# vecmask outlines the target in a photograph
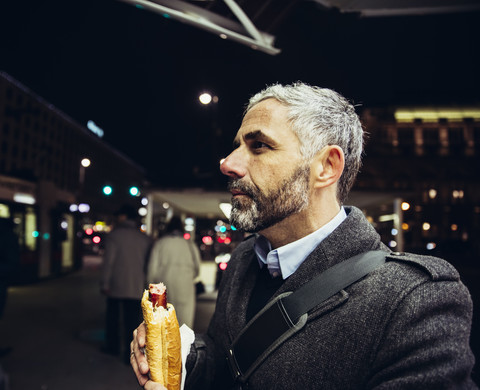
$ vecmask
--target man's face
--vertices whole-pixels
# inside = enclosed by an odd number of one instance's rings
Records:
[[[246,195],[243,198],[234,196],[232,200],[232,210],[230,220],[233,225],[242,231],[251,232],[258,232],[270,227],[281,221],[291,215],[299,212],[305,209],[308,205],[309,175],[309,168],[299,167],[294,171],[292,175],[277,183],[270,189],[264,192],[255,186],[243,181],[243,179],[235,179],[230,182],[229,188],[232,193],[240,192]]]
[[[303,161],[300,152],[300,143],[297,137],[292,131],[287,119],[287,109],[274,99],[268,99],[254,106],[245,116],[234,142],[234,150],[223,162],[221,168],[222,173],[231,177],[229,188],[232,194],[232,204],[231,223],[240,230],[251,232],[259,232],[272,226],[288,217],[301,211],[307,207],[309,199],[309,187],[310,171]]]

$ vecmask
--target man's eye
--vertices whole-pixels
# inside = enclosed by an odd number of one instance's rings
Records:
[[[259,141],[254,141],[256,142],[253,142],[251,146],[252,146],[253,149],[261,149],[266,148],[270,149],[270,146],[267,144],[263,142]]]

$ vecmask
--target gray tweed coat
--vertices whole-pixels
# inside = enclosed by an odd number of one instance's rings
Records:
[[[385,265],[321,304],[310,312],[306,326],[272,353],[252,375],[248,383],[248,389],[303,389],[472,389],[477,388],[470,378],[474,360],[469,344],[472,310],[471,298],[467,289],[460,281],[457,271],[448,263],[438,258],[408,254],[389,254]],[[253,239],[244,241],[235,251],[221,283],[216,309],[207,334],[197,337],[197,360],[187,381],[187,388],[202,389],[229,389],[230,376],[225,360],[228,347],[246,323],[246,308],[259,271],[253,248]],[[305,282],[335,264],[362,252],[380,249],[390,252],[380,241],[379,236],[357,208],[346,207],[348,218],[313,251],[296,272],[288,278],[275,295],[296,289]]]

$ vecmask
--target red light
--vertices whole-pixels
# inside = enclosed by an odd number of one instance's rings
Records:
[[[92,241],[96,244],[97,244],[101,242],[101,238],[98,236],[94,236],[92,239]]]
[[[183,236],[185,240],[189,240],[191,237],[190,233],[184,233],[184,234]]]
[[[211,245],[213,242],[213,240],[211,236],[206,236],[202,237],[202,242],[207,245]]]
[[[228,245],[229,244],[231,243],[231,238],[230,237],[226,237],[224,241],[224,243]]]
[[[225,239],[221,237],[218,237],[217,240],[219,243],[224,243]]]
[[[228,264],[225,262],[221,262],[219,265],[219,267],[222,271],[226,270]]]
[[[91,228],[87,228],[85,231],[86,234],[88,235],[92,235],[93,233],[93,229]]]

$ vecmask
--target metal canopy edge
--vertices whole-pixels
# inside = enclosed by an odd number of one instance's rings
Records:
[[[279,54],[281,50],[273,46],[274,36],[264,32],[259,31],[237,3],[233,0],[224,0],[225,3],[235,15],[241,24],[235,22],[215,13],[194,5],[178,0],[174,1],[168,0],[118,0],[162,15],[166,14],[172,18],[191,25],[216,34],[225,39],[229,39],[271,55]]]
[[[357,13],[364,17],[380,17],[397,16],[420,15],[447,14],[462,12],[480,11],[480,3],[476,0],[359,0],[313,0],[318,4],[326,8],[336,8],[343,13]]]

